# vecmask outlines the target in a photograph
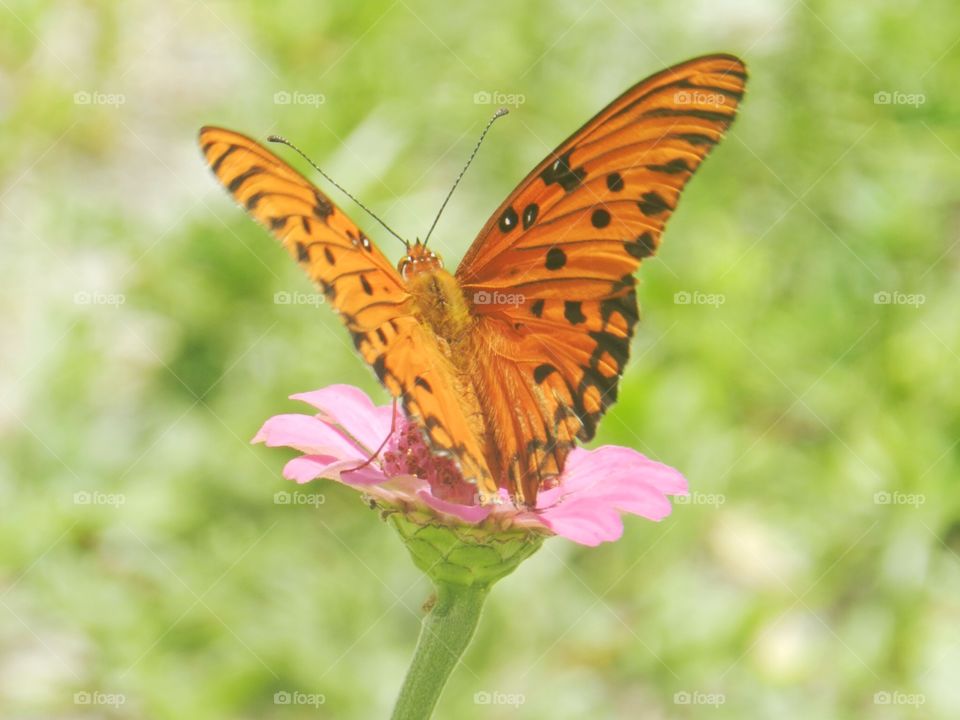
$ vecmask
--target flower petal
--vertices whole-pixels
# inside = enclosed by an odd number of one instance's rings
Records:
[[[365,460],[368,456],[366,452],[336,428],[314,416],[299,414],[281,414],[268,419],[250,442],[265,442],[268,447],[288,446],[309,454],[329,455],[342,459],[356,459]]]
[[[417,492],[417,496],[432,508],[441,512],[451,515],[469,523],[478,523],[487,518],[492,511],[492,506],[471,506],[454,503],[443,500],[432,495],[428,489],[422,489]]]
[[[295,481],[300,484],[319,478],[329,479],[353,486],[366,486],[379,484],[385,482],[387,478],[380,469],[372,464],[355,470],[358,466],[356,459],[345,460],[327,455],[304,455],[293,459],[286,464],[283,470],[284,477]]]
[[[317,390],[293,395],[290,398],[308,403],[320,410],[327,420],[341,427],[353,438],[371,452],[379,448],[391,431],[393,410],[392,406],[375,406],[369,397],[358,388],[341,383]]]
[[[602,542],[617,540],[622,534],[623,528],[620,513],[626,512],[657,521],[670,514],[671,506],[666,496],[670,494],[686,494],[687,482],[677,470],[652,460],[629,448],[614,446],[603,446],[592,451],[576,449],[568,457],[561,486],[544,492],[538,499],[538,514],[546,526],[556,533],[581,544],[595,546]]]

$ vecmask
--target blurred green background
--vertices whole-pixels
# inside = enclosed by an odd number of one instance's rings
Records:
[[[629,518],[622,541],[589,550],[557,538],[494,591],[476,639],[441,700],[439,718],[954,718],[960,716],[960,395],[958,391],[960,266],[960,7],[946,0],[854,4],[833,0],[469,3],[410,0],[361,3],[251,2],[0,2],[0,443],[0,716],[7,718],[386,718],[417,638],[421,605],[429,590],[391,531],[348,490],[321,482],[296,489],[279,475],[289,452],[248,445],[265,417],[301,409],[285,396],[336,382],[351,382],[386,400],[328,307],[275,303],[275,294],[310,291],[297,266],[216,186],[194,141],[201,124],[223,124],[259,138],[284,133],[405,236],[422,236],[493,107],[479,93],[514,95],[515,111],[496,126],[437,229],[436,246],[453,266],[491,211],[537,161],[624,88],[667,65],[711,51],[739,53],[751,68],[748,96],[733,130],[691,183],[667,232],[661,255],[641,270],[642,321],[619,402],[601,426],[598,443],[628,444],[683,471],[694,494],[660,525]],[[400,246],[333,190],[330,194],[395,258]],[[276,504],[279,491],[295,491],[311,504]]]

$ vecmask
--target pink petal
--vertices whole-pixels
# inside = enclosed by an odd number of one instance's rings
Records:
[[[304,455],[293,459],[286,464],[283,471],[284,477],[302,484],[318,478],[324,478],[329,479],[353,486],[365,486],[379,484],[384,482],[388,479],[379,468],[373,464],[367,465],[359,469],[355,469],[361,464],[356,459],[344,460],[326,455]]]
[[[620,513],[615,509],[603,503],[589,503],[578,504],[576,508],[561,505],[540,514],[544,524],[556,534],[583,545],[596,546],[603,542],[614,542],[622,536],[623,526]]]
[[[322,389],[293,395],[290,398],[308,403],[320,410],[327,420],[341,427],[353,438],[371,452],[378,448],[390,434],[393,411],[392,406],[375,406],[367,395],[358,388],[343,384],[336,384]]]
[[[544,524],[557,534],[582,544],[594,546],[602,542],[617,540],[622,534],[623,528],[620,512],[626,512],[657,521],[670,514],[671,507],[666,495],[687,493],[686,481],[678,471],[656,462],[629,448],[614,446],[604,446],[592,451],[576,449],[568,457],[561,486],[545,492],[539,496],[537,513]]]
[[[479,523],[488,517],[492,511],[492,506],[470,506],[444,501],[432,495],[429,490],[422,489],[417,492],[417,496],[427,504],[434,509],[456,517],[469,523]]]
[[[355,459],[366,460],[368,454],[335,428],[316,417],[302,414],[283,414],[268,418],[251,442],[265,442],[268,447],[288,446],[309,454],[329,455],[342,459]]]

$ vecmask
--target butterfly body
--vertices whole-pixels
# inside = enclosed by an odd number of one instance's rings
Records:
[[[445,270],[439,257],[432,253],[421,258],[416,254],[409,255],[400,264],[400,272],[405,281],[410,294],[413,310],[432,331],[434,335],[452,348],[463,350],[463,346],[470,338],[470,330],[474,320],[462,289],[455,277]]]
[[[709,55],[668,68],[628,89],[536,166],[488,220],[456,270],[448,273],[439,257],[417,241],[396,267],[319,189],[266,148],[238,133],[210,126],[201,130],[200,144],[214,174],[245,209],[279,239],[340,314],[360,354],[408,415],[420,424],[433,451],[454,457],[464,480],[476,484],[481,503],[497,502],[504,488],[518,505],[535,506],[538,491],[554,485],[574,444],[592,439],[600,418],[615,400],[638,319],[635,272],[642,262],[656,253],[666,223],[687,181],[733,120],[746,83],[745,66],[732,55]]]

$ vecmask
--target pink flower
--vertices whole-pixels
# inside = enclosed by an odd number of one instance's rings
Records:
[[[452,523],[538,529],[589,546],[619,539],[623,531],[621,512],[659,521],[672,512],[667,495],[687,495],[687,483],[679,472],[626,447],[603,446],[594,450],[574,449],[568,456],[559,484],[539,493],[535,510],[516,508],[502,489],[502,504],[481,506],[475,502],[475,488],[462,480],[453,459],[432,455],[415,424],[398,416],[395,431],[378,457],[367,463],[391,432],[393,406],[376,406],[360,389],[346,385],[336,385],[291,396],[320,410],[316,415],[286,414],[268,418],[253,440],[271,447],[288,446],[305,453],[288,462],[282,474],[300,484],[324,477],[354,487],[384,505],[406,509],[428,509]]]

